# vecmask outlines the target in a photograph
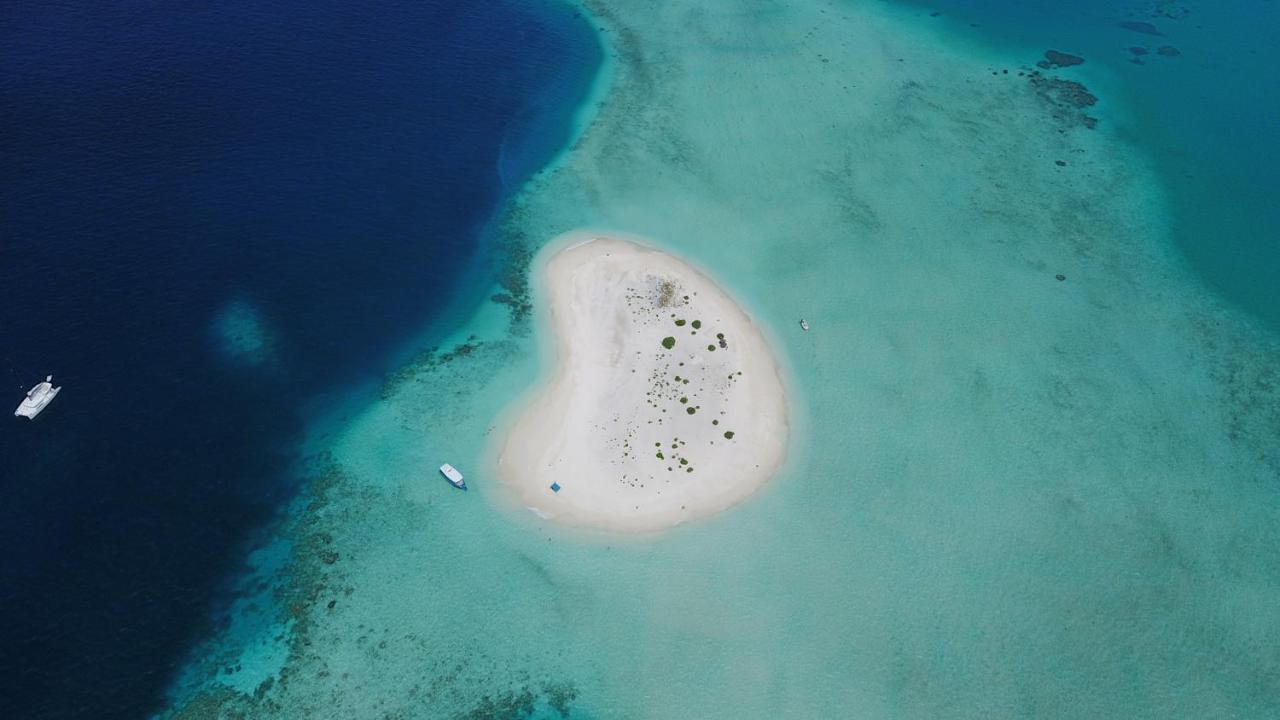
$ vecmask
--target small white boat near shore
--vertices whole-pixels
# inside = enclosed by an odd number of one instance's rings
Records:
[[[800,327],[801,325],[802,330],[807,331],[810,329],[809,325],[805,319],[801,318],[799,321]]]
[[[39,413],[45,409],[62,388],[52,386],[52,376],[48,375],[45,381],[39,383],[30,389],[13,414],[18,417],[26,417],[33,420]]]
[[[447,463],[440,466],[440,473],[455,487],[465,491],[467,488],[462,474],[450,464]]]

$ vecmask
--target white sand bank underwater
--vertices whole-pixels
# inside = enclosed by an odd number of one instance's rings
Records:
[[[294,554],[281,580],[279,622],[263,635],[288,647],[286,659],[221,634],[200,651],[169,715],[186,718],[749,719],[762,718],[1280,718],[1280,345],[1186,274],[1169,236],[1161,182],[1123,132],[1124,108],[1093,62],[1051,74],[1081,80],[1100,98],[1092,131],[1047,86],[1017,74],[1040,58],[975,48],[940,32],[926,10],[902,14],[874,1],[592,0],[586,3],[614,57],[615,79],[593,124],[557,167],[533,180],[506,211],[498,239],[509,251],[497,296],[452,336],[389,379],[380,398],[335,428],[317,473],[281,530]],[[529,319],[528,260],[546,241],[583,226],[656,238],[718,279],[765,331],[786,375],[792,441],[776,481],[732,510],[654,535],[596,537],[502,507],[491,429],[509,403],[539,380],[537,329]],[[467,472],[472,493],[453,491],[435,471],[446,460]]]
[[[498,466],[499,474],[540,517],[609,530],[647,531],[660,529],[722,510],[751,494],[773,474],[785,453],[787,430],[785,396],[772,353],[753,321],[710,278],[669,254],[631,242],[579,233],[570,239],[578,242],[557,252],[545,264],[545,287],[559,355],[557,370],[548,387],[522,412],[504,445]]]

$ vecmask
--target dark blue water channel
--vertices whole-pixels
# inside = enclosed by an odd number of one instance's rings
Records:
[[[585,94],[599,61],[599,46],[587,23],[551,0],[298,1],[239,3],[139,1],[73,3],[15,0],[0,10],[0,430],[0,718],[140,718],[155,709],[185,650],[201,638],[219,587],[238,569],[247,544],[291,495],[290,465],[310,400],[382,371],[402,343],[435,318],[456,288],[452,280],[485,252],[479,231],[520,176],[546,162],[569,138],[571,114]],[[49,372],[65,390],[33,423],[9,416],[27,388]]]

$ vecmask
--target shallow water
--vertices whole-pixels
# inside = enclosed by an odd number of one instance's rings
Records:
[[[287,569],[274,574],[277,624],[211,640],[176,693],[175,716],[234,709],[259,717],[345,716],[462,717],[1264,717],[1280,711],[1280,557],[1278,339],[1252,316],[1225,302],[1185,259],[1161,163],[1123,131],[1137,114],[1109,69],[1090,64],[1029,78],[1019,69],[1040,59],[962,37],[914,10],[813,0],[750,6],[728,1],[624,4],[588,1],[612,61],[608,90],[591,125],[553,169],[528,182],[497,225],[495,238],[509,262],[495,282],[505,301],[485,302],[439,349],[408,362],[373,401],[339,426],[281,533],[292,544]],[[539,289],[527,287],[528,254],[559,233],[582,226],[639,234],[714,271],[765,328],[785,366],[795,432],[785,470],[755,498],[716,518],[638,540],[562,530],[521,509],[489,478],[508,410],[539,376]],[[443,460],[467,471],[473,492],[455,493],[433,475]],[[1074,107],[1072,88],[1043,78],[1079,81],[1099,96],[1096,106]]]
[[[996,48],[1025,48],[1030,56],[1051,48],[1077,54],[1090,66],[1100,65],[1112,76],[1108,94],[1125,103],[1126,115],[1112,119],[1117,133],[1139,147],[1153,164],[1168,195],[1169,233],[1199,276],[1227,299],[1280,332],[1280,303],[1274,290],[1280,273],[1280,206],[1272,197],[1280,182],[1280,138],[1275,119],[1280,113],[1280,94],[1273,91],[1271,54],[1280,41],[1280,7],[1272,2],[1242,1],[1209,3],[1194,0],[1034,2],[1007,0],[901,0],[960,38],[972,39]]]

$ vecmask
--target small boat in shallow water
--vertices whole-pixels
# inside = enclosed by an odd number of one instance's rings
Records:
[[[800,326],[804,331],[808,331],[810,329],[809,325],[805,319],[801,318],[799,321]]]
[[[48,375],[45,381],[39,383],[30,389],[15,411],[15,416],[33,419],[49,404],[62,388],[52,386],[52,376]]]
[[[455,487],[465,491],[467,488],[462,474],[450,464],[447,463],[440,466],[440,473]]]

